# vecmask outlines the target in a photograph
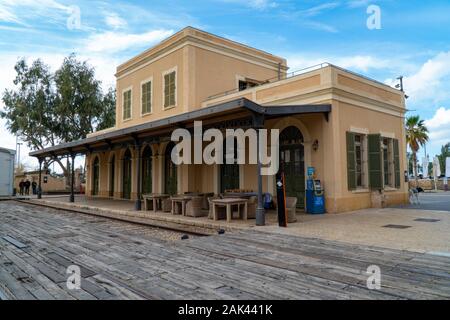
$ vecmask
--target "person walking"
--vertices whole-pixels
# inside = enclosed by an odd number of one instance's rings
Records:
[[[29,195],[30,187],[31,184],[29,180],[27,179],[24,184],[25,190],[25,194],[28,195]]]
[[[37,194],[37,185],[36,181],[33,180],[31,184],[32,188],[32,194],[35,195]]]
[[[19,194],[22,195],[23,195],[24,189],[24,180],[22,179],[19,183]]]

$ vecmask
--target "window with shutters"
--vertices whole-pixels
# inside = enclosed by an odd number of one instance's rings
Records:
[[[141,86],[141,112],[144,116],[144,114],[148,114],[152,112],[152,79],[150,79],[140,84],[142,85]]]
[[[177,99],[176,90],[176,70],[172,69],[163,73],[163,81],[164,85],[163,87],[164,93],[163,91],[164,99],[164,108],[168,108],[176,106],[176,97]]]
[[[122,101],[123,113],[123,120],[126,120],[131,119],[132,98],[132,91],[131,89],[127,89],[123,91]]]
[[[364,153],[365,151],[364,142],[365,144],[365,135],[359,134],[355,134],[355,167],[356,183],[356,187],[359,188],[365,188],[366,186],[366,171],[365,167],[366,157]]]
[[[383,138],[381,146],[382,150],[383,172],[383,185],[386,187],[395,187],[395,182],[394,173],[395,167],[393,147],[393,138]]]
[[[400,188],[401,183],[400,170],[400,159],[399,140],[397,139],[393,139],[393,145],[394,165],[394,174],[395,184],[395,188]]]
[[[381,138],[380,134],[367,134],[367,144],[368,166],[368,176],[369,186],[371,190],[383,190],[383,177],[381,147]]]
[[[347,154],[348,184],[349,190],[360,189],[364,189],[368,187],[367,170],[366,135],[352,132],[347,132]]]

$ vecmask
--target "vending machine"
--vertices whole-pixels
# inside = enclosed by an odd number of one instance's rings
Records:
[[[325,206],[324,189],[322,186],[321,181],[315,178],[315,171],[314,167],[308,167],[308,176],[306,192],[306,212],[312,214],[320,214],[325,213]]]

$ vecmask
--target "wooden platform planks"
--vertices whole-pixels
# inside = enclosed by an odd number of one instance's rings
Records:
[[[450,258],[419,253],[364,246],[254,231],[238,232],[173,242],[162,239],[148,227],[97,217],[10,202],[0,202],[0,299],[242,299],[450,299]],[[69,291],[66,286],[66,267],[72,264],[78,264],[82,270],[82,289]],[[382,290],[367,290],[365,269],[372,264],[380,266],[382,273]],[[18,246],[4,237],[10,237],[26,246]]]

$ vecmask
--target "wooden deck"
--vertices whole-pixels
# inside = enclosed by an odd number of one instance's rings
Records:
[[[0,202],[0,299],[406,299],[450,299],[450,258],[410,252],[362,246],[284,235],[250,231],[172,241],[164,240],[166,231],[107,219],[11,202]],[[82,290],[68,290],[66,286],[66,267],[72,264],[81,266]],[[366,286],[366,270],[369,265],[378,265],[381,270],[381,290],[369,290]]]

